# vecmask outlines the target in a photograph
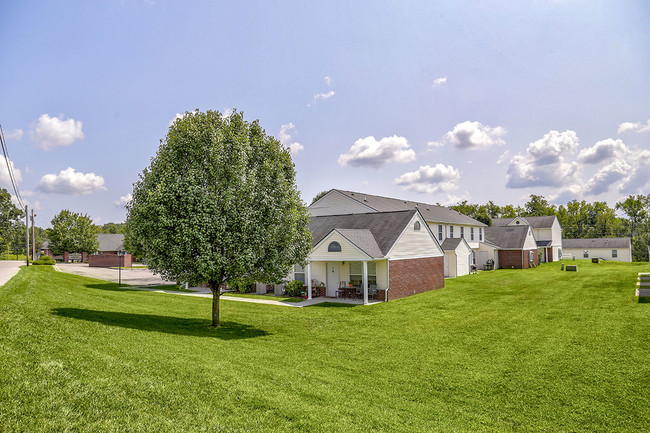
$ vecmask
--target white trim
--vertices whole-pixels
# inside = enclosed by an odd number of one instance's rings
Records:
[[[428,255],[424,256],[415,256],[407,257],[401,258],[403,257],[397,258],[388,258],[386,259],[390,261],[407,260],[415,259],[428,258],[434,258],[439,257],[444,258],[444,255],[440,256],[440,255],[433,256],[431,255]]]

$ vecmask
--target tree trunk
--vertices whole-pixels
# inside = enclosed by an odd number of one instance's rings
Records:
[[[212,302],[212,322],[211,327],[215,328],[220,326],[219,302],[220,300],[220,284],[215,282],[209,282],[210,288],[213,295]]]

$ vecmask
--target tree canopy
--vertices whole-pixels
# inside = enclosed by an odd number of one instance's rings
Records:
[[[293,263],[303,263],[311,247],[311,234],[308,229],[308,213],[295,184],[295,169],[288,150],[276,139],[265,134],[258,121],[246,122],[242,113],[235,111],[228,117],[216,111],[187,112],[172,124],[156,155],[134,185],[132,201],[127,205],[126,242],[135,254],[142,257],[153,271],[168,280],[188,282],[192,284],[208,283],[213,295],[212,326],[219,326],[219,299],[221,285],[246,279],[263,282],[277,282],[286,277]]]
[[[12,227],[18,223],[20,218],[25,214],[13,204],[11,200],[11,196],[5,188],[0,188],[0,248],[3,252],[11,241],[11,237]]]
[[[46,231],[50,242],[49,247],[53,254],[58,255],[68,252],[74,252],[79,253],[83,252],[90,253],[97,251],[99,244],[92,220],[88,215],[72,212],[69,210],[63,210],[51,220],[52,227]]]

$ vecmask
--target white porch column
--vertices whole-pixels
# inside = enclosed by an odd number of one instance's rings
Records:
[[[363,288],[364,304],[368,304],[368,274],[367,261],[363,260],[363,278],[362,280]]]
[[[312,288],[311,269],[311,262],[309,262],[307,266],[307,270],[308,288],[308,299],[311,300],[312,298]]]

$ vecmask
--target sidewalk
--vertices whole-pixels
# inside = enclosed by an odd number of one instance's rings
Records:
[[[25,261],[5,260],[0,260],[0,287],[10,280],[13,276],[19,272],[20,266],[25,265]]]

